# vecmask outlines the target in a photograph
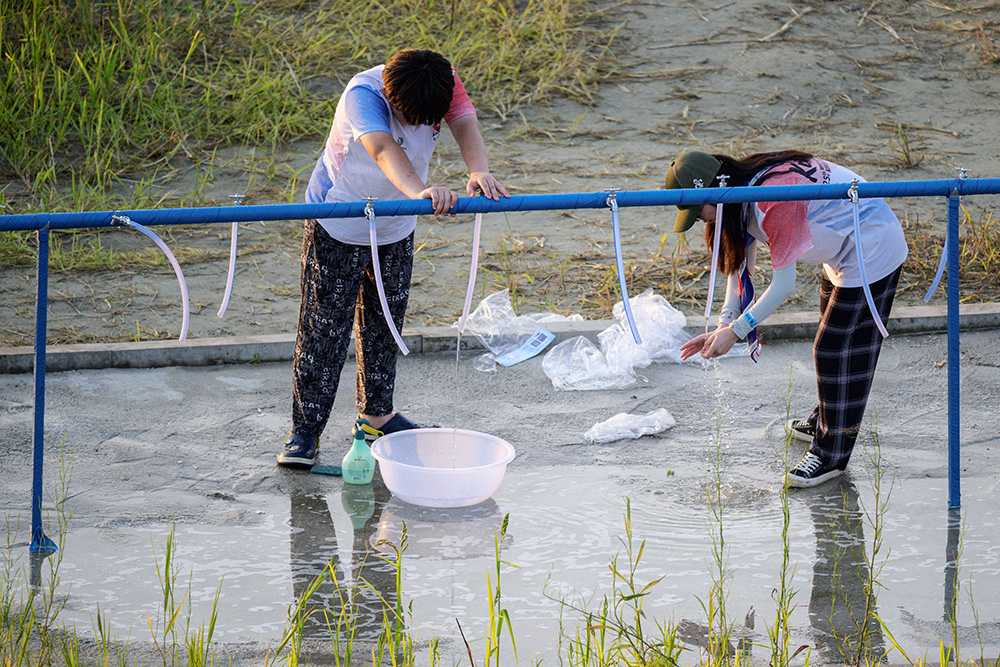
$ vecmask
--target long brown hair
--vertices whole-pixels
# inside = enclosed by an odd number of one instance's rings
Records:
[[[810,160],[813,156],[811,154],[796,150],[779,151],[753,154],[739,159],[721,154],[713,155],[723,164],[718,174],[728,176],[726,184],[729,188],[746,186],[755,175],[769,168],[785,162]],[[743,206],[739,204],[730,204],[723,207],[722,230],[718,263],[718,270],[727,275],[737,271],[745,258]],[[710,222],[705,225],[705,236],[707,245],[710,253],[714,241],[715,223]],[[754,185],[761,185],[769,176],[765,176]],[[718,186],[718,175],[713,182],[712,187]]]

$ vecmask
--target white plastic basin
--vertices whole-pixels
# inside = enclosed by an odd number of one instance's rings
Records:
[[[501,484],[507,465],[515,456],[515,449],[504,440],[494,436],[470,430],[438,428],[423,428],[396,432],[381,437],[372,444],[372,454],[378,461],[384,483],[395,497],[412,504],[429,507],[462,507],[477,504],[491,497]]]

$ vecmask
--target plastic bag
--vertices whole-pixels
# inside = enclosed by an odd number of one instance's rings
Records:
[[[665,408],[661,408],[646,415],[638,415],[627,413],[621,413],[591,427],[584,435],[585,440],[596,443],[605,443],[628,438],[635,439],[645,435],[660,433],[673,427],[677,422]]]
[[[465,331],[474,335],[489,352],[494,360],[504,366],[509,366],[534,356],[548,345],[555,337],[539,324],[545,322],[582,321],[582,316],[576,315],[567,317],[553,313],[537,313],[519,316],[514,313],[510,300],[508,290],[502,290],[483,299],[466,321]],[[484,363],[477,363],[477,370],[496,370]]]
[[[543,360],[543,368],[557,390],[586,390],[620,388],[633,384],[637,378],[635,369],[647,367],[654,361],[670,360],[680,363],[680,346],[691,337],[683,331],[687,318],[668,303],[666,299],[648,290],[629,300],[642,345],[636,344],[627,323],[621,301],[613,307],[613,313],[619,322],[599,333],[600,349],[588,342],[572,339],[553,347]]]
[[[601,348],[608,362],[609,367],[623,374],[631,373],[634,368],[643,368],[648,366],[652,363],[652,359],[646,348],[635,343],[630,328],[620,323],[602,331],[598,336]]]
[[[466,321],[465,333],[472,333],[495,357],[517,348],[534,333],[538,325],[525,318],[517,317],[512,308],[508,290],[502,290],[486,297],[469,316]]]
[[[521,316],[526,319],[537,324],[557,323],[568,322],[584,322],[583,316],[579,314],[565,315],[549,312],[541,312],[539,313],[532,313]]]
[[[577,336],[561,342],[553,347],[543,359],[543,370],[550,379],[557,390],[591,390],[624,387],[636,382],[636,375],[630,367],[613,368],[604,353],[588,339],[582,336]]]
[[[493,373],[497,372],[497,364],[492,354],[488,353],[484,353],[475,358],[474,364],[474,368],[479,371],[484,372]]]
[[[684,330],[686,323],[686,317],[663,297],[654,293],[650,288],[641,294],[630,299],[631,310],[642,342],[641,346],[636,345],[630,333],[624,340],[615,340],[616,344],[640,347],[650,361],[639,367],[644,367],[653,361],[668,360],[680,362],[680,346],[691,338]],[[623,330],[629,330],[622,302],[618,302],[613,308],[613,315]],[[643,359],[638,352],[632,352],[639,359]]]

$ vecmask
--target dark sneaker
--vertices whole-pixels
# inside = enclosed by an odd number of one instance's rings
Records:
[[[811,452],[807,451],[798,464],[784,476],[783,482],[789,487],[808,488],[816,486],[841,475],[845,469],[835,467],[829,464],[823,459]]]
[[[364,431],[366,441],[372,442],[383,435],[400,431],[421,428],[421,426],[411,421],[399,413],[395,413],[388,421],[379,428],[375,428],[359,416],[351,433],[352,439],[359,425]]]
[[[291,468],[309,469],[315,464],[318,453],[319,443],[319,437],[289,433],[282,450],[277,456],[278,465]]]
[[[785,431],[794,439],[810,443],[814,440],[816,433],[815,425],[810,424],[807,420],[791,419],[785,422]]]

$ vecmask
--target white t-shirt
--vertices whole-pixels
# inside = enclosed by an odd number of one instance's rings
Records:
[[[410,125],[396,119],[383,92],[382,74],[383,64],[355,75],[349,82],[337,105],[331,129],[324,150],[315,167],[305,193],[306,203],[363,201],[367,197],[374,197],[381,201],[409,199],[385,175],[360,141],[361,135],[373,131],[388,131],[406,153],[418,177],[426,184],[429,164],[441,130],[440,125]],[[328,218],[317,220],[335,240],[354,245],[368,245],[370,241],[369,222],[364,218]],[[379,245],[394,243],[408,237],[415,229],[417,215],[376,217],[376,232]],[[459,117],[475,112],[461,83],[456,74],[451,107],[445,119],[450,122]]]
[[[823,265],[826,275],[834,285],[845,287],[861,287],[863,283],[854,235],[853,203],[846,199],[799,202],[760,202],[748,206],[747,231],[756,239],[769,245],[773,269],[780,269],[797,262]],[[872,198],[859,201],[859,223],[865,271],[869,284],[887,276],[902,264],[909,253],[900,222],[883,198]],[[803,162],[789,162],[770,168],[766,173],[773,174],[762,181],[763,186],[837,183],[864,182],[862,178],[849,169],[824,160],[814,158]]]

